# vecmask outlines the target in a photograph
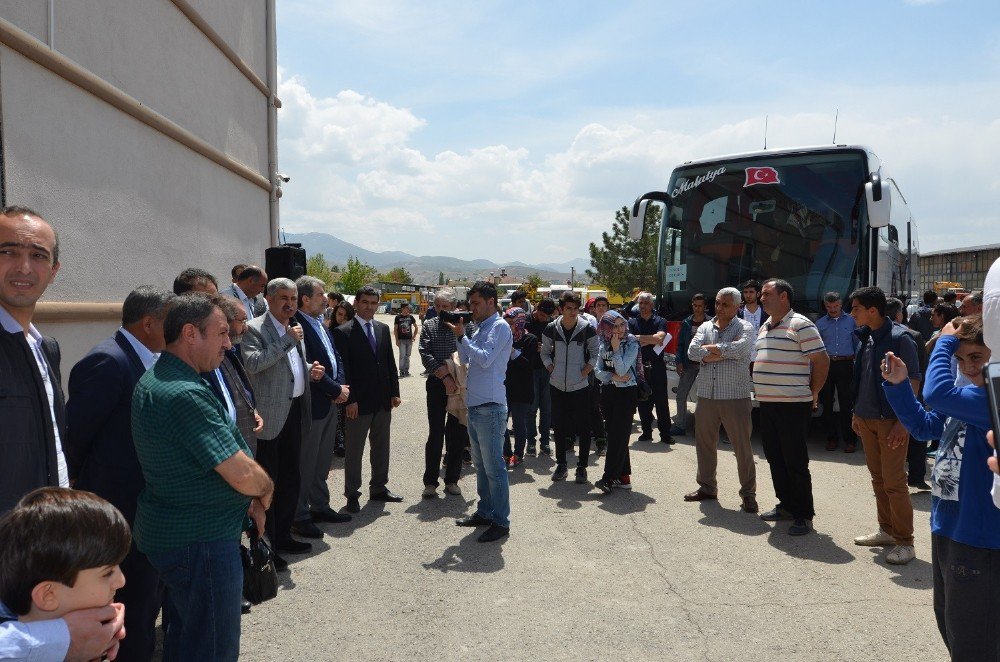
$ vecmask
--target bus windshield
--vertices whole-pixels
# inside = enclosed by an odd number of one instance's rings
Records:
[[[794,307],[802,313],[821,313],[822,297],[828,290],[848,294],[858,281],[859,246],[865,235],[860,231],[866,176],[865,156],[859,151],[834,151],[767,157],[678,168],[673,173],[668,190],[671,200],[659,239],[661,308],[677,311],[686,310],[691,296],[697,291],[710,295],[724,286],[736,286],[749,279],[781,278],[791,283],[795,291]]]

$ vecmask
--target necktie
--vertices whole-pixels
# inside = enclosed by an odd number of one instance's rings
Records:
[[[371,322],[366,322],[365,326],[369,343],[374,354],[376,354],[376,342],[373,334]]]

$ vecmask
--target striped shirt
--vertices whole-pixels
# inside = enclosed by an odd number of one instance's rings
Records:
[[[757,354],[754,363],[753,380],[756,399],[763,402],[811,402],[813,397],[810,385],[811,366],[810,355],[827,350],[815,324],[806,317],[791,310],[775,325],[770,318],[760,327],[756,345]]]

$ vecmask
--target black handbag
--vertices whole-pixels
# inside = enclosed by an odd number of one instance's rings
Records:
[[[637,382],[638,390],[637,395],[638,401],[643,402],[648,401],[652,394],[652,388],[647,381]]]
[[[249,546],[241,545],[241,557],[243,568],[243,592],[245,599],[254,604],[259,604],[264,601],[274,598],[277,594],[277,574],[274,566],[272,550],[259,534],[252,522],[247,530],[249,541]]]

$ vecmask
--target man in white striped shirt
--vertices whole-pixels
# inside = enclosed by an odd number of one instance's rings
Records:
[[[759,515],[764,521],[794,520],[789,529],[789,535],[803,535],[809,532],[814,513],[811,480],[806,442],[809,422],[829,370],[829,358],[818,330],[811,320],[791,309],[794,291],[789,283],[780,279],[771,279],[763,284],[760,303],[769,317],[759,330],[753,376],[755,395],[760,404],[760,420],[764,452],[769,464],[775,492],[779,502],[774,509]]]

